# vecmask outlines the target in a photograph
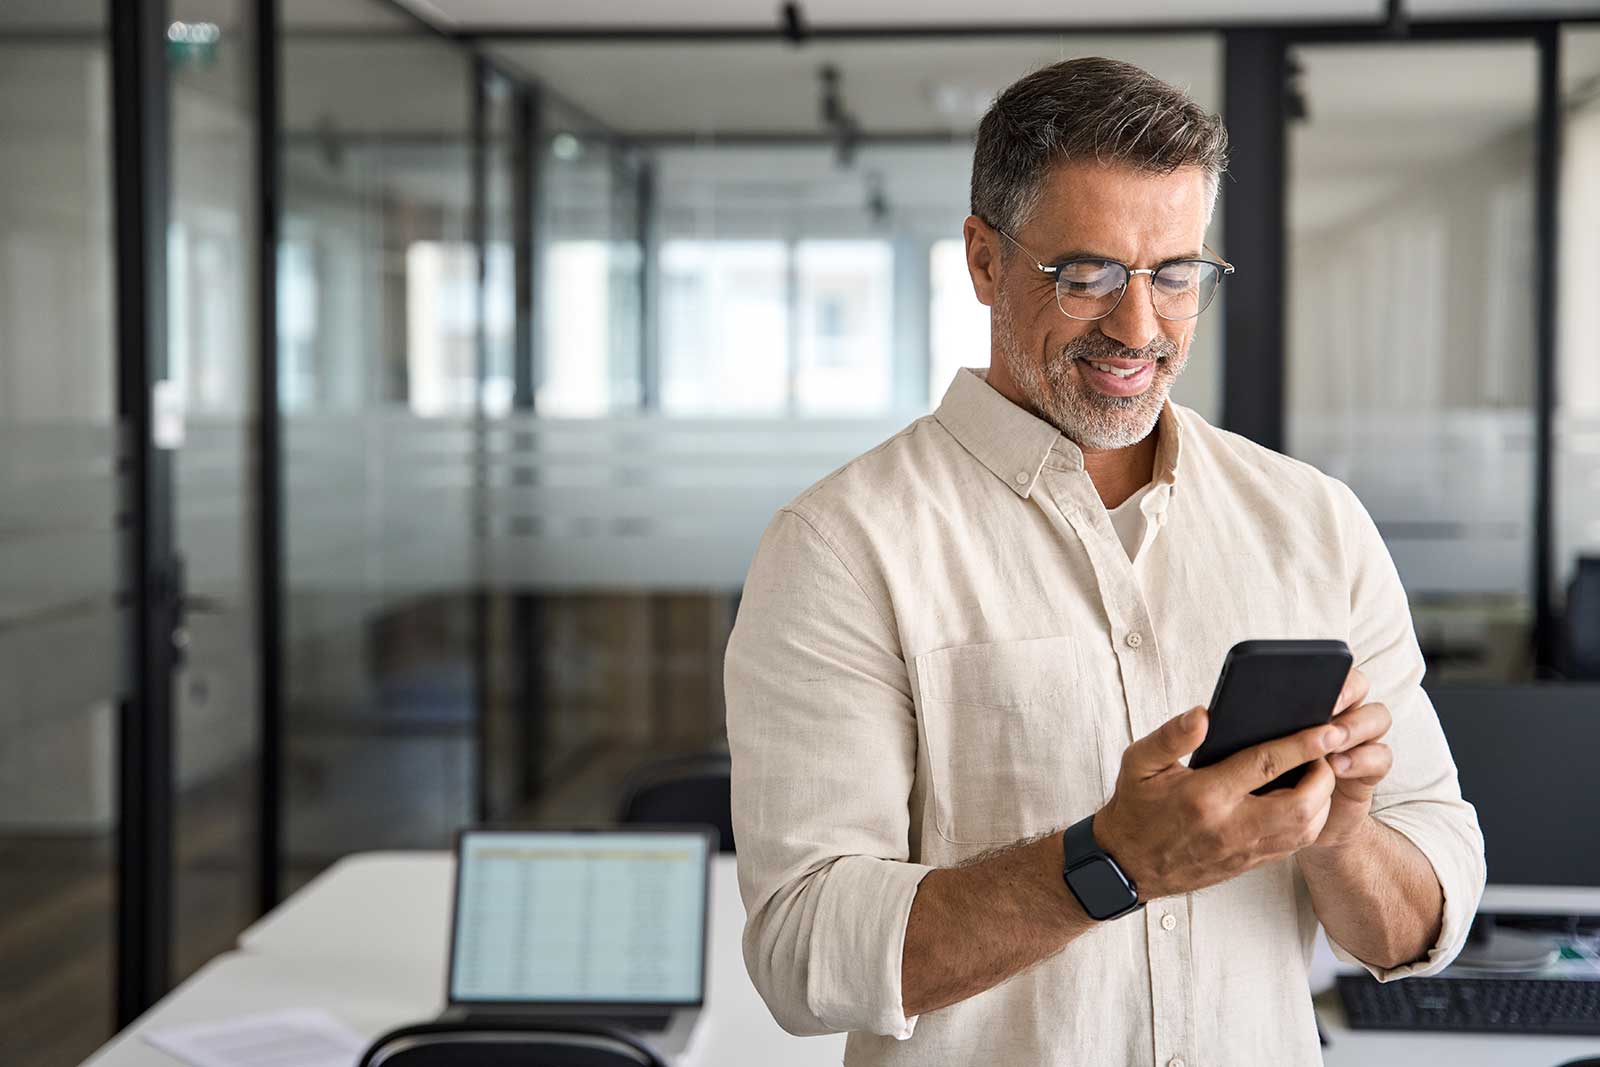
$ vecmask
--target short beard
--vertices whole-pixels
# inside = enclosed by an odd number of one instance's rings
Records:
[[[1187,353],[1165,337],[1158,337],[1140,350],[1129,349],[1096,331],[1072,340],[1054,357],[1038,363],[1021,350],[1006,290],[1002,287],[993,306],[993,330],[998,354],[1006,360],[1011,378],[1035,413],[1086,450],[1122,449],[1142,441],[1155,427],[1171,387],[1187,361]],[[1157,360],[1150,386],[1136,396],[1118,397],[1100,393],[1085,381],[1083,368],[1073,369],[1076,361],[1115,358]]]

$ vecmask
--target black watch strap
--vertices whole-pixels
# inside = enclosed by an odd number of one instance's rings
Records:
[[[1094,816],[1092,815],[1073,824],[1064,831],[1063,851],[1064,855],[1064,872],[1081,863],[1098,855],[1108,855],[1093,836],[1093,826]]]
[[[1145,905],[1138,900],[1137,888],[1132,879],[1100,845],[1093,835],[1093,815],[1067,828],[1063,833],[1063,880],[1088,915],[1095,920],[1108,920],[1140,909]]]

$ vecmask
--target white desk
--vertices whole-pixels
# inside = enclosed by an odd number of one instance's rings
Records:
[[[240,936],[240,949],[213,960],[87,1062],[94,1067],[172,1067],[179,1062],[143,1042],[138,1033],[146,1027],[212,1020],[258,1011],[307,1006],[323,1007],[364,1034],[374,1036],[396,1025],[431,1018],[442,1009],[453,863],[447,853],[367,853],[342,860]],[[843,1035],[798,1039],[778,1029],[746,976],[739,945],[744,916],[731,857],[717,857],[713,874],[707,1008],[687,1067],[760,1063],[765,1067],[821,1067],[841,1062]],[[1556,1038],[1503,1035],[1381,1034],[1346,1030],[1336,996],[1328,991],[1316,1000],[1331,1046],[1324,1052],[1327,1067],[1552,1067],[1583,1055],[1600,1056],[1600,1038]],[[1600,910],[1600,900],[1568,891],[1491,892],[1484,907],[1505,910]]]
[[[298,1007],[321,1007],[370,1038],[401,1024],[430,1020],[443,1010],[454,860],[445,852],[355,854],[334,865],[239,937],[240,949],[212,960],[85,1063],[85,1067],[174,1067],[181,1062],[145,1043],[139,1035],[144,1028],[216,1020],[248,1013]],[[744,916],[732,856],[714,860],[707,969],[707,1002],[686,1067],[759,1063],[764,1067],[817,1067],[842,1061],[844,1035],[798,1038],[779,1029],[746,975],[740,944]]]

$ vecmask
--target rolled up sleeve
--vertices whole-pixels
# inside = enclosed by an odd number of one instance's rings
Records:
[[[726,656],[725,683],[739,882],[747,916],[742,947],[750,976],[780,1026],[794,1034],[863,1031],[906,1039],[917,1021],[904,1017],[900,977],[906,924],[919,883],[932,867],[909,862],[910,799],[916,768],[917,728],[908,675],[886,604],[875,600],[820,531],[795,510],[783,509],[767,529],[750,570]]]
[[[1350,569],[1351,606],[1350,639],[1356,665],[1370,681],[1368,701],[1386,704],[1394,722],[1385,740],[1393,754],[1393,769],[1378,787],[1371,806],[1374,819],[1407,837],[1430,862],[1442,890],[1443,904],[1440,937],[1422,958],[1400,966],[1382,969],[1359,959],[1330,937],[1330,945],[1337,958],[1363,967],[1380,981],[1435,973],[1449,964],[1460,951],[1482,895],[1486,876],[1483,839],[1474,807],[1461,796],[1457,774],[1437,714],[1421,683],[1425,669],[1405,593],[1391,556],[1368,512],[1348,486],[1335,482],[1343,504],[1343,525]]]

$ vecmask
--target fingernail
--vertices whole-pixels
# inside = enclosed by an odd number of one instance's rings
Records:
[[[1197,706],[1184,714],[1181,725],[1185,729],[1192,729],[1197,725],[1200,717],[1200,710]]]
[[[1330,763],[1336,772],[1344,772],[1349,768],[1351,761],[1349,757],[1343,754],[1337,754],[1330,757]]]

